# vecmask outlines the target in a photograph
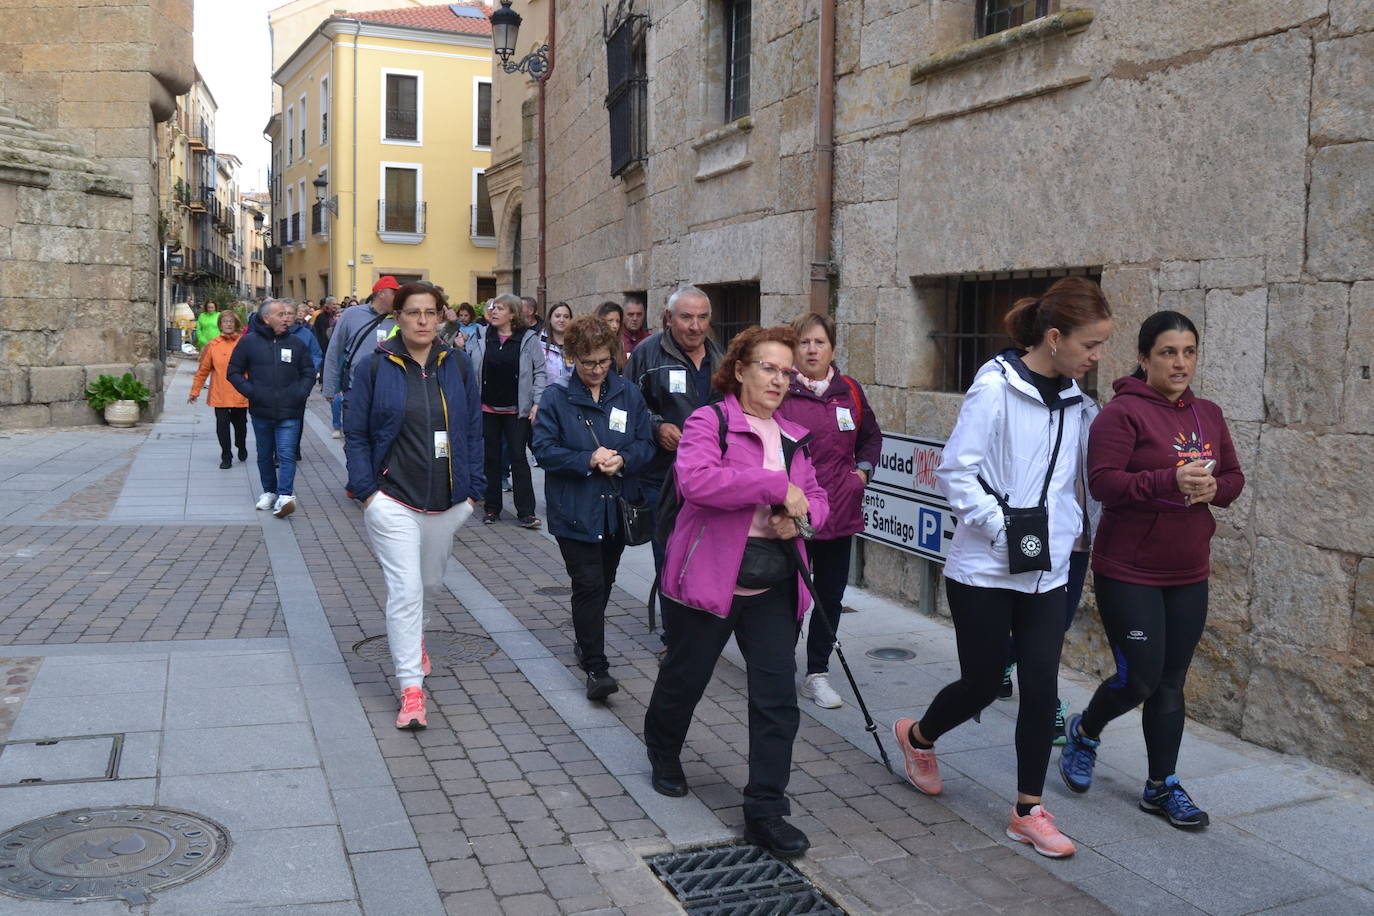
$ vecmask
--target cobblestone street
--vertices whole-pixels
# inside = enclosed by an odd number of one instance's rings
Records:
[[[296,515],[283,522],[253,511],[255,465],[219,471],[211,410],[184,404],[192,363],[177,364],[161,421],[128,433],[102,429],[0,436],[0,472],[7,515],[0,534],[0,833],[41,816],[88,806],[157,804],[217,820],[233,843],[219,868],[130,907],[120,900],[81,904],[80,913],[523,914],[643,914],[683,912],[643,859],[649,855],[737,840],[747,740],[745,678],[736,649],[728,649],[694,721],[683,760],[692,793],[672,800],[652,792],[640,731],[657,664],[642,608],[653,566],[647,547],[628,550],[607,617],[608,655],[622,690],[602,705],[586,701],[574,658],[564,570],[553,538],[504,522],[460,530],[443,592],[427,623],[434,662],[429,729],[413,733],[394,729],[396,701],[384,647],[383,586],[355,505],[343,495],[342,444],[329,438],[327,408],[314,402],[304,430]],[[1353,913],[1374,911],[1370,785],[1190,723],[1179,770],[1214,816],[1209,831],[1187,835],[1134,810],[1144,759],[1135,715],[1114,729],[1092,796],[1070,796],[1052,773],[1045,801],[1080,851],[1069,861],[1045,861],[1005,838],[1015,703],[1000,703],[941,742],[946,794],[929,799],[884,769],[836,665],[844,708],[823,711],[804,701],[790,789],[794,821],[813,841],[798,868],[846,913]],[[952,631],[942,623],[855,589],[841,635],[892,757],[891,721],[918,711],[955,669]],[[114,777],[82,782],[19,768],[8,752],[38,739],[123,735]],[[0,897],[0,913],[56,913],[72,905]],[[916,651],[912,663],[867,659],[866,649],[896,645]],[[1092,682],[1066,671],[1062,694],[1078,703]]]

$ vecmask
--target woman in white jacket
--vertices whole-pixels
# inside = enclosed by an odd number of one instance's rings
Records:
[[[956,632],[961,677],[938,692],[921,719],[900,718],[893,727],[911,782],[931,796],[943,791],[933,744],[944,734],[976,715],[999,695],[1009,636],[1015,641],[1021,697],[1015,737],[1018,767],[1017,800],[1007,828],[1008,836],[1054,858],[1073,854],[1075,846],[1059,832],[1040,802],[1052,745],[1070,556],[1085,516],[1075,494],[1081,465],[1077,455],[1087,401],[1076,382],[1095,366],[1111,329],[1110,307],[1097,284],[1081,276],[1057,280],[1040,298],[1017,300],[1004,322],[1017,348],[1003,351],[979,369],[946,446],[937,479],[959,521],[945,566],[947,598]]]

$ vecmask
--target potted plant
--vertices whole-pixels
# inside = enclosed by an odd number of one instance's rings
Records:
[[[151,391],[131,374],[126,372],[121,378],[103,374],[85,388],[85,394],[89,405],[93,410],[103,411],[107,424],[114,427],[131,427],[136,424],[141,410],[147,410],[151,397]]]

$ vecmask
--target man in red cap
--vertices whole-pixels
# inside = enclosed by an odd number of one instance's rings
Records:
[[[390,333],[395,323],[391,313],[395,292],[401,287],[393,276],[381,276],[373,286],[371,295],[363,302],[345,309],[336,321],[325,358],[323,385],[323,394],[328,401],[343,397],[351,386],[353,369],[362,356],[368,353]],[[333,437],[341,439],[341,431],[336,427]]]

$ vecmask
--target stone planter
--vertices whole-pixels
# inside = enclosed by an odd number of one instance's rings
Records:
[[[139,408],[137,402],[133,400],[119,400],[107,405],[104,410],[104,417],[107,424],[113,427],[125,428],[134,426],[137,422],[139,417]]]

